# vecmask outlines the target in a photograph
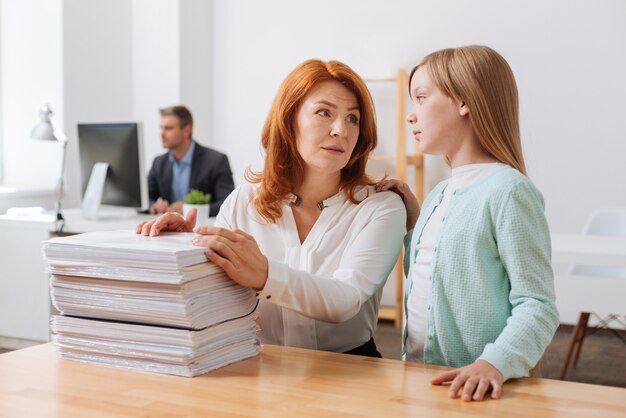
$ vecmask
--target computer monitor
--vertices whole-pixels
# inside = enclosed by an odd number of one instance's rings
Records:
[[[147,184],[144,165],[142,131],[140,123],[79,123],[78,128],[78,138],[82,195],[83,199],[82,206],[83,217],[96,220],[99,216],[100,204],[121,207],[134,208],[138,210],[145,210],[148,206],[148,197]]]

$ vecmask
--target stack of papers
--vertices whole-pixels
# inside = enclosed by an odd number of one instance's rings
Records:
[[[64,358],[130,368],[187,376],[193,376],[254,355],[258,353],[257,326],[254,318],[257,300],[254,292],[231,281],[220,268],[207,261],[204,248],[191,245],[192,233],[171,233],[156,237],[145,237],[130,231],[108,231],[88,233],[44,241],[42,249],[51,277],[50,282],[52,302],[62,315],[54,317],[52,322],[53,340]]]
[[[55,306],[63,315],[97,318],[155,325],[180,327],[192,329],[201,329],[234,318],[247,315],[254,310],[256,303],[255,294],[248,289],[240,286],[228,278],[221,275],[214,275],[178,285],[82,277],[53,275],[50,282],[52,299]]]
[[[252,315],[236,319],[197,331],[181,329],[114,322],[59,316],[54,316],[52,322],[53,340],[63,358],[112,366],[184,376],[196,376],[237,361],[254,356],[258,353],[258,345],[253,341],[256,327]]]

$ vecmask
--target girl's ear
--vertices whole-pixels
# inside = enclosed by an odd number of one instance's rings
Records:
[[[460,116],[465,116],[469,115],[469,110],[465,102],[460,101],[462,102],[459,102],[459,112]]]

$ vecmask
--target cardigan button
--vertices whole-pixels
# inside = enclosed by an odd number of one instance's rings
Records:
[[[271,297],[271,295],[267,295],[266,298],[266,299],[270,299]]]

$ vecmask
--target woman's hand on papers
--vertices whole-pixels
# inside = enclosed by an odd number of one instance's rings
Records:
[[[503,377],[499,370],[488,362],[483,360],[479,360],[466,366],[440,374],[431,380],[430,384],[439,385],[446,382],[452,382],[449,389],[448,395],[451,399],[459,397],[459,391],[462,389],[460,396],[463,401],[470,401],[474,400],[479,401],[484,399],[486,393],[491,390],[491,399],[499,399],[502,393]]]
[[[256,241],[252,236],[240,230],[232,230],[210,226],[200,226],[192,229],[197,235],[192,241],[194,245],[203,246],[208,248],[206,255],[209,260],[223,269],[231,279],[243,286],[259,290],[263,289],[267,280],[269,267],[267,258],[262,254]]]
[[[136,233],[146,236],[157,236],[162,232],[192,232],[196,223],[197,213],[197,208],[191,208],[185,219],[181,214],[173,212],[166,213],[154,220],[148,221],[143,221],[138,224],[136,229]]]
[[[383,180],[375,186],[376,192],[389,191],[393,191],[401,197],[406,208],[407,216],[407,222],[406,224],[407,232],[414,228],[420,213],[420,207],[416,197],[412,192],[409,186],[405,182],[394,179],[390,179],[388,180]]]

